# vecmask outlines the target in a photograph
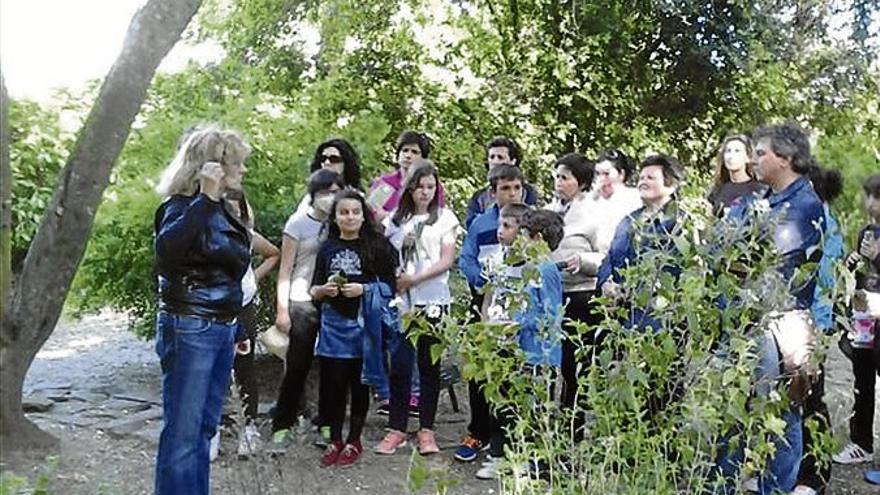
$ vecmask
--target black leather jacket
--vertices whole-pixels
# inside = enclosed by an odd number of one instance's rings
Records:
[[[250,262],[251,233],[238,219],[226,210],[221,202],[216,202],[201,193],[190,196],[173,195],[158,208],[155,217],[155,266],[157,271],[160,300],[160,309],[171,313],[221,319],[232,319],[240,313],[242,300],[241,282]]]

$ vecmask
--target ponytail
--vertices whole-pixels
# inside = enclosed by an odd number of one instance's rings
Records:
[[[822,202],[827,203],[831,203],[842,193],[843,187],[843,181],[842,176],[839,171],[824,168],[817,163],[813,157],[812,162],[804,175],[810,180],[816,193]]]

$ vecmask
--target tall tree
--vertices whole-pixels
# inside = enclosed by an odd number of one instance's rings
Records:
[[[120,54],[104,81],[96,101],[79,133],[75,146],[59,177],[54,194],[29,249],[21,272],[4,302],[0,338],[0,440],[5,448],[23,448],[47,446],[55,443],[55,439],[28,420],[22,412],[22,389],[25,375],[38,351],[52,333],[59,318],[69,288],[85,249],[102,195],[109,182],[111,170],[129,134],[132,123],[139,111],[158,65],[178,40],[201,4],[201,0],[150,0],[132,19]],[[3,170],[6,175],[8,140],[3,138]],[[3,218],[7,216],[5,196]],[[7,105],[4,91],[4,113]],[[4,193],[8,183],[4,179]]]

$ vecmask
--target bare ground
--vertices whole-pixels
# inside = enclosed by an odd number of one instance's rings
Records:
[[[114,313],[104,313],[75,322],[62,322],[33,365],[24,388],[33,408],[47,410],[29,414],[34,421],[61,440],[51,462],[42,455],[26,457],[4,454],[2,466],[4,478],[13,472],[33,480],[45,472],[50,480],[50,494],[152,494],[153,465],[161,415],[160,392],[161,376],[152,343],[138,340],[126,331],[124,318]],[[322,469],[318,467],[319,450],[310,445],[311,434],[303,432],[287,455],[275,458],[265,455],[244,461],[236,458],[235,424],[224,425],[221,456],[212,466],[212,481],[215,494],[394,494],[406,492],[405,481],[412,465],[409,447],[391,457],[379,457],[368,451],[384,436],[385,418],[370,414],[364,436],[365,454],[361,461],[349,469]],[[478,463],[466,465],[453,461],[451,455],[466,425],[466,387],[457,387],[464,411],[454,413],[448,395],[442,392],[437,428],[442,454],[419,461],[452,483],[451,494],[499,493],[497,484],[473,479]],[[834,348],[828,362],[827,400],[838,436],[845,436],[852,399],[851,390],[852,377],[849,362]],[[828,495],[876,494],[880,491],[861,480],[863,467],[834,467]],[[262,411],[274,398],[273,374],[277,375],[279,367],[270,365],[264,383]],[[875,432],[880,432],[880,413],[875,418]],[[268,437],[268,424],[262,424],[263,435]]]

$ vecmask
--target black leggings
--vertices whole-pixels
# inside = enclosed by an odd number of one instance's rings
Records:
[[[252,301],[243,308],[239,316],[239,320],[251,345],[251,352],[245,355],[235,354],[234,363],[234,378],[239,390],[239,394],[244,410],[245,421],[249,424],[255,421],[257,417],[259,398],[259,389],[256,377],[255,360],[254,354],[255,348],[256,324],[256,308]]]
[[[400,335],[401,342],[392,356],[390,379],[390,404],[389,427],[395,430],[406,432],[409,411],[408,407],[411,390],[411,379],[413,368],[414,354],[418,366],[420,387],[419,416],[420,429],[433,429],[440,389],[440,361],[433,362],[431,358],[431,346],[440,341],[430,335],[423,335],[418,338],[416,351],[408,339],[408,335]],[[435,318],[427,317],[427,321],[432,327],[436,327],[441,321],[439,316]]]
[[[591,301],[596,292],[592,291],[580,291],[564,293],[566,322],[562,325],[565,336],[562,343],[562,355],[561,370],[563,378],[562,403],[563,410],[570,411],[574,409],[575,398],[578,394],[578,378],[587,374],[595,356],[601,348],[602,337],[597,326],[603,321],[602,314],[593,314],[594,306]],[[582,403],[573,421],[572,435],[574,441],[583,440],[586,404]],[[591,328],[587,333],[579,334],[571,321],[575,321],[587,324]],[[577,356],[577,350],[582,346],[587,347]],[[580,396],[583,402],[585,395],[582,390]]]
[[[342,430],[345,417],[349,392],[351,396],[351,406],[349,431],[346,443],[359,442],[369,407],[369,387],[361,382],[361,375],[363,364],[363,359],[331,358],[320,356],[320,374],[319,397],[322,420],[330,426],[332,442],[342,442]]]
[[[874,360],[873,350],[869,349],[855,348],[853,352],[852,359],[853,372],[855,380],[855,401],[853,407],[853,415],[850,420],[850,440],[858,445],[867,452],[873,453],[873,422],[875,411],[875,387],[880,375],[880,362]],[[875,345],[880,345],[879,337],[880,333],[875,333]]]
[[[286,370],[279,391],[272,427],[273,432],[293,427],[295,423],[299,406],[310,369],[313,361],[315,344],[319,323],[319,311],[312,302],[289,302],[289,313],[291,322],[290,337],[290,343],[286,358]],[[319,409],[319,417],[322,415]]]

